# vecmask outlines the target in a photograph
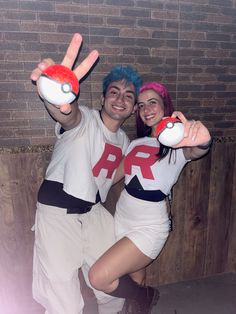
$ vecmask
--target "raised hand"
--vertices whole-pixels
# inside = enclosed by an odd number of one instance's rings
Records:
[[[97,50],[95,50],[91,51],[85,59],[74,69],[73,70],[73,66],[77,57],[78,53],[79,50],[82,43],[82,37],[79,33],[75,33],[77,34],[74,34],[61,64],[67,67],[73,71],[79,81],[87,74],[96,61],[99,55]],[[35,82],[37,82],[37,81],[44,70],[49,66],[54,64],[53,60],[49,58],[43,60],[38,64],[37,68],[34,69],[31,74],[31,80]],[[62,113],[67,114],[71,111],[71,106],[70,104],[67,104],[60,106],[59,109]]]
[[[208,130],[203,124],[201,121],[189,120],[188,121],[182,112],[176,111],[172,114],[172,117],[178,117],[184,125],[184,137],[182,141],[173,148],[184,147],[192,147],[206,144],[210,141],[211,137],[211,136]]]

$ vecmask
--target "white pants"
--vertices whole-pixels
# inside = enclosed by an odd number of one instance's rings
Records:
[[[33,267],[33,296],[41,305],[45,307],[47,314],[82,314],[84,305],[83,298],[80,289],[80,284],[78,276],[78,268],[82,269],[86,282],[90,286],[88,278],[88,271],[92,264],[110,247],[115,243],[114,228],[114,221],[112,215],[99,203],[94,206],[91,211],[85,214],[67,214],[65,209],[45,205],[38,203],[34,228],[35,232],[34,258]],[[114,314],[120,311],[123,306],[124,300],[112,297],[94,289],[93,290],[97,299],[99,314]]]
[[[142,253],[153,259],[157,257],[162,249],[169,235],[170,223],[168,216],[166,201],[156,202],[152,202],[138,199],[128,194],[126,190],[123,190],[117,203],[115,215],[115,229],[117,240],[127,236],[139,249]]]

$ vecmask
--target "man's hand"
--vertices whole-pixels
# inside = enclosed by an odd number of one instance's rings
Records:
[[[61,64],[67,67],[72,70],[75,74],[79,82],[86,74],[87,74],[96,61],[99,55],[97,50],[91,51],[85,59],[73,70],[73,66],[77,57],[80,47],[82,43],[82,36],[76,32],[72,38],[65,55],[63,60]],[[32,71],[31,76],[31,81],[37,82],[37,81],[44,70],[48,67],[54,64],[54,60],[48,58],[41,61],[36,68]],[[68,114],[72,110],[70,104],[65,104],[61,106],[60,105],[59,109],[61,113]]]

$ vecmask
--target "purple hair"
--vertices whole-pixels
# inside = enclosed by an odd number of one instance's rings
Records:
[[[173,104],[171,98],[167,89],[164,85],[158,82],[147,82],[149,83],[144,83],[141,87],[139,91],[139,94],[147,90],[152,90],[156,92],[162,98],[164,106],[164,116],[171,116],[174,110]],[[145,125],[139,115],[139,110],[137,110],[136,113],[136,121],[137,135],[138,137],[142,137],[148,135],[150,135],[151,131],[151,128],[146,126]]]

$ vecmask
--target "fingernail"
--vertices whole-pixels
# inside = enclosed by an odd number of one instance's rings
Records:
[[[75,39],[76,41],[80,41],[81,39],[81,35],[78,33],[75,34]]]
[[[34,74],[31,75],[31,80],[36,81],[37,80],[37,76]]]

